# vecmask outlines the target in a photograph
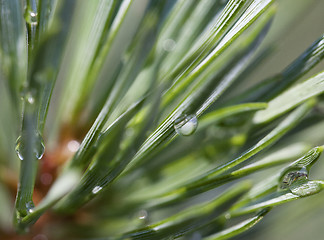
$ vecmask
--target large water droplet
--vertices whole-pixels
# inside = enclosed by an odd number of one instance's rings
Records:
[[[19,159],[24,160],[28,150],[27,147],[27,141],[32,141],[29,139],[27,139],[27,134],[23,133],[22,135],[18,137],[16,141],[16,145],[15,150]],[[43,156],[45,151],[45,147],[43,139],[39,133],[35,133],[33,152],[35,156],[37,159],[41,159]]]
[[[321,183],[317,181],[314,181],[302,180],[295,183],[291,186],[290,185],[290,190],[292,193],[301,197],[303,197],[315,194],[321,191],[323,187]]]
[[[308,179],[308,172],[306,168],[304,167],[303,167],[299,170],[294,170],[286,172],[286,174],[281,178],[282,180],[280,184],[280,188],[282,189],[286,189],[290,187],[291,185],[297,181],[306,180]]]
[[[194,115],[185,115],[178,118],[174,121],[174,127],[176,132],[181,135],[186,136],[192,135],[196,130],[198,126],[198,121],[196,116]]]
[[[102,190],[102,187],[98,186],[95,186],[92,191],[93,194],[97,194],[98,192]]]

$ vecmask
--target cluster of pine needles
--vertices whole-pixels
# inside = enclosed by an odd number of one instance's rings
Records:
[[[314,180],[310,168],[321,169],[319,162],[315,165],[323,150],[323,112],[324,72],[305,75],[324,58],[324,34],[317,39],[289,65],[277,70],[277,75],[255,79],[251,77],[273,52],[280,37],[264,43],[282,0],[79,0],[0,0],[0,238],[41,240],[62,239],[153,239],[215,240],[234,238],[261,239],[264,225],[253,227],[279,205],[306,197],[305,204],[315,202],[309,196],[324,190],[324,180]],[[283,225],[288,224],[280,215],[273,221]],[[316,206],[304,208],[316,210]]]

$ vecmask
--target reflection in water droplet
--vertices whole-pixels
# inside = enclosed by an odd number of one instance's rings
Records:
[[[280,184],[280,188],[282,189],[286,189],[298,180],[298,181],[303,180],[307,180],[308,178],[308,172],[306,168],[304,167],[303,167],[299,170],[295,170],[289,171],[284,175]]]
[[[172,39],[165,39],[162,44],[164,46],[162,46],[165,51],[170,52],[174,51],[176,46],[176,42]]]
[[[22,134],[22,135],[18,137],[16,141],[16,145],[15,150],[19,159],[24,160],[28,150],[27,147],[27,142],[30,141],[31,141],[31,139],[27,139],[27,137],[25,133]],[[39,133],[36,133],[36,135],[34,139],[34,146],[33,153],[34,153],[36,158],[40,160],[43,156],[45,151],[45,147],[43,139]]]
[[[93,188],[92,192],[93,194],[97,194],[102,188],[103,187],[97,186]]]
[[[176,132],[181,135],[186,136],[192,135],[196,130],[198,126],[198,121],[196,116],[194,115],[185,115],[178,118],[174,121],[174,127]]]

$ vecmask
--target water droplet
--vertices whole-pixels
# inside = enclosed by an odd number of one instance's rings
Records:
[[[92,191],[93,194],[96,194],[103,188],[99,186],[95,186]]]
[[[35,207],[33,202],[29,201],[31,202],[27,202],[26,204],[27,214],[32,213],[34,208]]]
[[[315,194],[321,191],[323,187],[321,182],[317,181],[316,181],[303,180],[299,181],[290,186],[290,190],[292,193],[301,197],[303,197]]]
[[[146,210],[142,209],[144,210],[141,210],[138,212],[137,213],[135,216],[139,221],[138,223],[142,226],[149,225],[150,223],[149,214]]]
[[[38,19],[37,12],[30,10],[32,9],[27,9],[25,13],[25,21],[31,25],[37,25],[38,23]]]
[[[69,151],[74,153],[74,152],[78,151],[80,144],[79,142],[75,140],[72,140],[68,142],[67,147]]]
[[[28,150],[26,145],[28,140],[29,142],[30,140],[31,139],[27,139],[27,135],[24,132],[22,135],[18,137],[16,141],[16,145],[15,150],[20,160],[24,160]],[[45,147],[43,139],[39,133],[36,133],[36,135],[34,139],[34,146],[33,153],[34,153],[36,158],[39,159],[40,159],[43,157],[45,149]]]
[[[162,44],[162,46],[165,51],[170,52],[174,51],[176,46],[176,42],[172,39],[165,39]]]
[[[33,96],[29,91],[28,93],[27,93],[25,98],[28,103],[30,104],[34,104],[35,100]]]
[[[186,136],[192,135],[196,130],[198,126],[198,121],[196,116],[194,115],[184,115],[184,116],[177,118],[174,122],[174,127],[176,132],[181,135]]]
[[[303,167],[299,170],[295,170],[287,171],[281,179],[282,179],[280,184],[280,188],[282,189],[286,189],[290,187],[291,185],[297,181],[303,180],[307,180],[308,178],[308,172],[306,168],[304,167]]]
[[[225,216],[225,217],[228,221],[231,217],[231,214],[230,213],[226,213]]]
[[[37,13],[33,12],[30,13],[31,24],[33,25],[37,25]]]
[[[27,89],[27,87],[23,87],[20,91],[21,100],[24,101],[25,101],[26,104],[31,104],[31,105],[35,103],[35,99],[34,95],[35,97],[34,91],[30,90]]]
[[[23,160],[24,159],[23,155],[24,149],[22,142],[21,141],[21,138],[23,137],[19,136],[16,141],[16,145],[15,149],[16,153],[20,160]]]
[[[41,159],[43,156],[45,151],[45,147],[44,142],[42,137],[38,132],[37,134],[36,141],[35,146],[36,146],[34,150],[34,152],[36,156],[37,159]]]
[[[148,218],[148,212],[145,210],[141,210],[140,212],[139,210],[138,217],[140,220],[147,220]]]

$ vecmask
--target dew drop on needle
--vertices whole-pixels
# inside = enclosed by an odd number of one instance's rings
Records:
[[[17,138],[16,143],[15,150],[20,160],[24,160],[26,156],[29,149],[26,148],[32,147],[27,144],[29,143],[27,142],[34,141],[33,148],[32,146],[33,153],[36,158],[37,159],[41,159],[43,156],[45,151],[45,147],[44,142],[42,137],[39,133],[35,133],[35,135],[33,139],[28,139],[28,136],[24,133],[23,133]]]
[[[319,192],[323,189],[323,184],[317,181],[312,181],[304,180],[302,181],[297,182],[291,186],[289,188],[292,193],[298,196],[303,197],[304,197],[315,194]]]
[[[194,115],[185,115],[181,116],[174,121],[174,125],[175,131],[179,134],[183,136],[188,136],[193,134],[196,130],[198,126],[198,121],[196,116]]]
[[[19,136],[16,141],[16,144],[15,149],[16,153],[20,160],[23,160],[24,158],[23,154],[24,150],[23,148],[24,148],[23,144],[21,140],[21,138],[23,137]]]
[[[33,11],[28,11],[28,13],[26,17],[26,22],[33,26],[33,25],[37,25],[38,23],[37,17],[37,13]]]
[[[35,153],[37,159],[41,159],[43,156],[45,151],[45,147],[44,142],[42,137],[38,132],[36,135],[36,140],[34,153]]]

